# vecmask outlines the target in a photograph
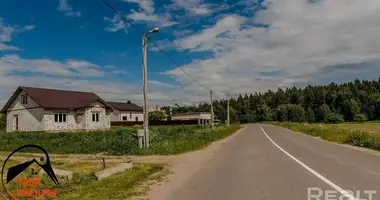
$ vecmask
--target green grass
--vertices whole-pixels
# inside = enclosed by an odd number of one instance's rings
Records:
[[[117,199],[126,199],[131,196],[136,195],[141,195],[141,192],[137,191],[135,187],[139,185],[151,175],[164,169],[164,165],[152,164],[135,164],[135,166],[130,170],[126,172],[109,178],[101,181],[94,180],[94,177],[90,175],[84,177],[67,187],[62,189],[63,195],[59,199],[69,200],[72,199],[92,200],[93,199]]]
[[[133,168],[123,173],[115,175],[109,178],[98,181],[94,174],[96,167],[91,170],[84,170],[80,168],[84,165],[82,164],[91,165],[96,165],[93,163],[82,163],[80,164],[74,164],[66,165],[66,169],[74,170],[74,176],[73,180],[69,181],[62,179],[59,180],[61,185],[57,190],[57,199],[67,200],[72,199],[80,199],[84,200],[97,199],[110,199],[121,200],[136,195],[143,195],[146,191],[138,190],[138,186],[148,179],[152,179],[159,180],[168,173],[159,173],[154,177],[151,175],[160,172],[165,172],[165,166],[161,164],[144,164],[136,163]],[[42,188],[54,188],[54,185],[45,175],[41,181],[47,183],[42,186]],[[7,197],[4,193],[0,193],[0,200],[7,199]],[[17,182],[12,182],[11,188],[17,189]],[[21,175],[23,177],[27,177],[31,175],[27,172]],[[53,162],[53,167],[57,166]],[[12,164],[18,163],[16,162]]]
[[[138,141],[136,134],[138,127],[114,127],[110,130],[106,131],[80,132],[62,132],[58,133],[38,132],[20,132],[8,134],[6,133],[0,133],[0,151],[5,151],[9,152],[25,144],[36,144],[45,148],[49,153],[62,154],[94,154],[104,152],[113,155],[151,155],[158,154],[162,155],[177,154],[200,149],[208,145],[214,141],[221,139],[230,135],[241,127],[238,125],[233,125],[229,127],[221,125],[212,130],[209,126],[195,125],[184,125],[180,126],[159,126],[150,128],[150,140],[151,146],[147,149],[142,149],[138,148]],[[40,152],[30,149],[24,149],[30,152]]]
[[[380,123],[354,123],[332,124],[301,124],[297,123],[275,122],[269,122],[271,124],[283,127],[299,132],[313,136],[319,137],[325,140],[345,144],[356,146],[363,147],[376,150],[380,150],[380,133],[379,129],[380,127]]]

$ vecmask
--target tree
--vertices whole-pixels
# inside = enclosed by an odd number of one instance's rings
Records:
[[[166,117],[164,113],[160,111],[152,111],[154,112],[149,112],[149,115],[148,113],[149,120],[164,120]]]
[[[307,120],[306,113],[303,107],[299,105],[295,105],[292,104],[288,105],[288,114],[289,112],[288,118],[293,122],[306,122]]]
[[[367,116],[363,114],[356,114],[354,118],[354,121],[363,123],[363,122],[368,120]]]
[[[307,120],[310,124],[311,123],[315,122],[315,115],[313,110],[309,107],[308,108],[306,112]]]
[[[286,104],[281,104],[283,105],[279,105],[276,110],[276,120],[279,121],[288,121],[288,109]]]
[[[322,104],[319,109],[319,112],[318,121],[325,121],[327,120],[327,116],[331,113],[331,111],[330,107],[326,104]]]
[[[329,113],[326,118],[325,124],[326,123],[340,123],[344,122],[343,116],[339,114],[335,113]]]
[[[355,99],[350,99],[348,102],[347,100],[345,104],[344,104],[342,112],[345,117],[345,119],[350,121],[354,120],[355,115],[359,114],[360,113],[360,109],[359,105]]]

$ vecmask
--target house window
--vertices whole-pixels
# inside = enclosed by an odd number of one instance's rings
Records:
[[[28,96],[25,94],[21,96],[21,100],[23,105],[28,104]]]
[[[122,119],[123,121],[127,121],[127,116],[123,116]]]
[[[57,123],[62,123],[67,121],[67,114],[63,113],[58,113],[54,114],[54,121]]]
[[[138,122],[138,117],[135,117],[135,121]]]
[[[92,121],[95,122],[99,122],[99,113],[93,113],[92,116]]]
[[[130,111],[130,118],[132,118],[132,113]]]

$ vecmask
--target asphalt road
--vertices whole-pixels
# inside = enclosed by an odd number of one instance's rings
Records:
[[[171,193],[168,200],[276,200],[344,200],[348,199],[363,200],[371,199],[369,194],[376,190],[376,194],[372,194],[372,200],[380,199],[380,154],[369,151],[364,151],[357,148],[349,147],[328,142],[302,134],[293,132],[283,128],[269,125],[249,125],[246,129],[227,143],[193,176],[186,181],[176,190]]]

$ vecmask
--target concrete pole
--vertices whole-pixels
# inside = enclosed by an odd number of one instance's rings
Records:
[[[144,143],[146,147],[149,147],[149,126],[148,115],[149,113],[147,103],[147,46],[148,38],[146,34],[144,32],[142,35],[142,61],[143,81],[143,92],[144,104],[143,108],[144,118],[144,124],[143,122],[144,128]]]
[[[227,101],[227,125],[230,126],[230,103],[228,98]]]
[[[213,106],[213,102],[212,95],[213,97],[213,93],[210,89],[210,93],[211,105],[211,126],[213,130],[214,126],[214,113]]]

